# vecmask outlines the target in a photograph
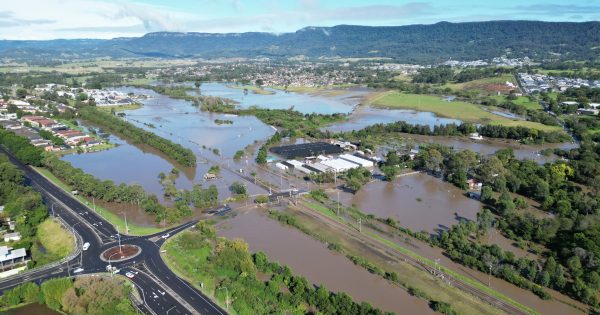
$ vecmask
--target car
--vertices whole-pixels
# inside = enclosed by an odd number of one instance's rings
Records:
[[[73,272],[74,274],[83,272],[84,270],[84,269],[80,267],[80,268],[75,269]]]
[[[130,272],[127,272],[125,275],[129,278],[133,278],[134,276],[134,274]]]
[[[162,234],[161,238],[166,239],[171,235],[168,233],[167,233],[163,235]]]
[[[89,249],[90,245],[90,244],[89,242],[85,242],[83,245],[82,249],[83,251],[87,251]]]

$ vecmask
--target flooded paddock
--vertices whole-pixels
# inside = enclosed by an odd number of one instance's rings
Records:
[[[354,205],[366,213],[382,218],[392,218],[400,221],[400,225],[409,228],[414,231],[426,231],[432,233],[447,229],[461,220],[476,220],[477,213],[481,207],[480,202],[464,196],[464,192],[451,184],[429,175],[421,173],[399,177],[392,182],[382,181],[373,181],[362,187],[356,194],[344,193],[340,194],[340,202],[347,206]],[[338,195],[329,195],[334,201]]]
[[[406,291],[354,264],[341,254],[333,252],[323,244],[294,229],[286,227],[256,211],[248,211],[218,225],[219,235],[232,239],[241,238],[247,242],[252,252],[262,251],[266,253],[270,260],[289,266],[296,274],[304,276],[311,282],[318,285],[324,285],[327,289],[337,292],[345,292],[359,302],[366,301],[385,311],[390,311],[399,314],[434,314],[425,301],[409,295]]]

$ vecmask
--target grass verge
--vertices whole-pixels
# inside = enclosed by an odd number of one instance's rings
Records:
[[[121,217],[111,212],[107,209],[101,206],[96,206],[96,212],[107,221],[114,225],[117,230],[124,234],[133,235],[145,235],[154,234],[165,230],[162,228],[139,226],[128,222],[129,233],[126,233],[125,222]],[[55,176],[45,168],[35,167],[37,171],[65,191],[70,194],[72,190],[70,187]],[[90,206],[91,202],[85,198],[79,195],[73,196],[86,205]]]

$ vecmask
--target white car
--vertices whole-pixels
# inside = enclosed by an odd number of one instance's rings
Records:
[[[83,251],[87,251],[89,249],[90,245],[90,244],[89,242],[85,242],[83,245],[82,249]]]
[[[73,271],[74,274],[83,272],[85,270],[82,268],[78,268]]]
[[[134,276],[134,274],[130,272],[127,272],[125,275],[129,278],[133,278]]]
[[[170,235],[169,233],[162,235],[161,237],[164,239],[168,238]]]

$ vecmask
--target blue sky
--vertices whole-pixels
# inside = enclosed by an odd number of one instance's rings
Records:
[[[102,38],[108,38],[128,36],[139,36],[149,32],[162,31],[201,32],[235,32],[258,31],[279,33],[292,32],[307,26],[331,26],[340,24],[385,25],[429,24],[444,21],[452,22],[517,19],[553,21],[600,21],[600,0],[526,1],[511,0],[495,1],[459,0],[418,1],[388,0],[298,0],[281,1],[271,0],[60,0],[0,0],[0,39]]]

